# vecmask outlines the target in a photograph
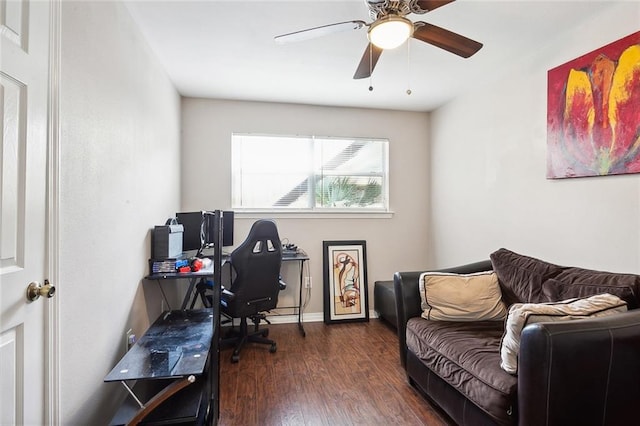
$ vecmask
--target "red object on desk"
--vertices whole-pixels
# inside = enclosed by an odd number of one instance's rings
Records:
[[[191,267],[191,271],[196,272],[202,269],[203,265],[203,262],[199,259],[195,259],[192,263]]]

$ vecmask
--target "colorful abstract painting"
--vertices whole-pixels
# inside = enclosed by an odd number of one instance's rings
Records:
[[[548,90],[547,129],[548,135],[547,178],[560,178],[640,173],[640,31],[548,71]]]

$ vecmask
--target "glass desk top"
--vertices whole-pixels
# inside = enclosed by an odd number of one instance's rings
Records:
[[[205,369],[213,334],[213,310],[209,308],[197,310],[181,310],[167,311],[162,314],[139,340],[125,355],[104,379],[105,382],[143,379],[159,379],[202,374]]]

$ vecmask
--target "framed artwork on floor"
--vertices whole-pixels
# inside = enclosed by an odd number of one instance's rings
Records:
[[[362,240],[355,241],[323,241],[324,301],[324,323],[329,324],[342,322],[369,321],[368,295],[366,259],[366,242]]]

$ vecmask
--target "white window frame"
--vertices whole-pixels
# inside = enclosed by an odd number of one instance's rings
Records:
[[[384,138],[340,137],[316,136],[288,135],[259,134],[255,133],[239,133],[233,132],[231,140],[232,145],[231,190],[231,209],[247,217],[251,217],[251,213],[273,213],[284,216],[305,217],[316,214],[323,216],[329,214],[339,216],[355,214],[362,216],[372,215],[370,217],[383,216],[387,217],[391,212],[389,205],[389,140]],[[235,155],[234,137],[264,137],[289,139],[294,138],[303,141],[309,141],[313,144],[327,140],[343,140],[382,143],[382,157],[381,171],[377,173],[359,175],[364,176],[381,177],[381,184],[382,198],[381,207],[316,207],[314,197],[310,195],[316,193],[316,183],[318,176],[315,172],[315,167],[311,166],[308,181],[310,186],[307,192],[307,197],[309,204],[307,208],[277,207],[248,207],[242,206],[235,201],[239,198],[238,179],[238,160]],[[314,162],[314,154],[310,154],[310,162]],[[354,173],[350,173],[349,176],[359,176]],[[312,144],[311,151],[315,152]]]

